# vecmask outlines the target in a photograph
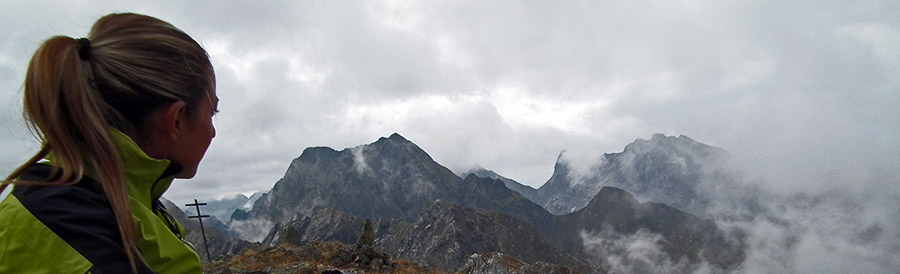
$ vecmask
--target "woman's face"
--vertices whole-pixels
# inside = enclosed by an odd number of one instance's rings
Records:
[[[192,178],[196,174],[198,166],[205,154],[212,140],[216,134],[212,119],[217,111],[218,99],[216,95],[215,89],[212,89],[206,99],[201,101],[199,106],[191,113],[186,121],[182,134],[183,138],[172,152],[170,159],[171,160],[182,165],[183,171],[175,176],[177,178]]]

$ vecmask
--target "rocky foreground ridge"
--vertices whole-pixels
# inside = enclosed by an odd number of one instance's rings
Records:
[[[468,257],[464,266],[457,272],[449,272],[421,266],[404,259],[391,259],[388,254],[375,250],[365,251],[357,245],[344,244],[337,242],[312,242],[301,246],[286,244],[268,248],[253,247],[233,256],[225,257],[205,265],[204,273],[219,274],[236,274],[240,273],[265,274],[297,273],[306,274],[357,274],[376,273],[421,274],[467,273],[476,274],[566,274],[577,273],[567,267],[543,263],[528,264],[501,253],[474,254]]]

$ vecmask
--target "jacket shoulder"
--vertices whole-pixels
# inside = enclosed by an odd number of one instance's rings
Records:
[[[33,240],[22,241],[21,245],[27,245],[37,249],[39,245],[51,244],[58,246],[67,246],[76,252],[79,256],[104,273],[122,273],[131,272],[130,264],[125,253],[115,216],[106,198],[99,189],[99,184],[91,179],[86,177],[74,185],[16,185],[10,195],[21,208],[17,210],[22,213],[15,217],[11,216],[8,221],[17,222],[32,218],[45,228],[31,232],[24,230],[17,231],[21,238],[29,237]],[[50,167],[45,165],[35,165],[19,179],[38,182],[48,177]],[[152,273],[147,267],[139,263],[138,270],[142,273]],[[64,257],[47,256],[54,260],[64,261],[76,256]]]
[[[63,270],[75,273],[85,273],[92,267],[92,263],[71,246],[42,223],[26,209],[14,195],[8,195],[0,204],[0,237],[4,243],[0,248],[0,273],[59,273]]]

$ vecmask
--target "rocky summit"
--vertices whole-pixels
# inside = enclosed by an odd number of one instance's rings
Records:
[[[537,202],[553,214],[566,214],[584,207],[603,186],[614,186],[634,194],[642,200],[663,203],[697,215],[706,215],[711,195],[707,194],[720,188],[733,186],[736,176],[727,164],[730,156],[722,149],[703,144],[685,136],[674,137],[656,134],[649,140],[638,139],[625,147],[622,153],[610,153],[602,155],[589,170],[576,170],[562,154],[558,159],[552,177],[537,190]]]
[[[398,134],[394,134],[387,138],[382,138],[371,144],[338,151],[323,147],[308,148],[297,158],[293,160],[284,177],[277,182],[271,191],[259,199],[249,213],[249,219],[265,219],[274,224],[288,222],[298,214],[310,216],[315,210],[330,207],[362,218],[392,218],[413,220],[426,203],[438,199],[450,199],[460,191],[461,179],[448,169],[438,164],[426,153],[413,143]]]

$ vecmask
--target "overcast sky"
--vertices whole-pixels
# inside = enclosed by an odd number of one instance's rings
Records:
[[[549,179],[559,152],[567,149],[574,159],[587,162],[603,153],[620,152],[627,143],[659,133],[685,136],[726,149],[745,163],[750,176],[764,178],[772,190],[805,191],[869,181],[874,178],[898,192],[900,161],[900,4],[896,1],[692,1],[460,1],[412,3],[393,1],[356,2],[194,1],[4,1],[0,16],[0,173],[7,174],[37,150],[37,143],[26,129],[21,117],[21,89],[28,60],[43,40],[53,35],[85,36],[95,20],[106,13],[130,11],[156,16],[188,32],[209,51],[217,73],[221,112],[215,119],[217,134],[196,178],[177,182],[166,196],[176,202],[270,189],[290,164],[308,146],[326,146],[338,149],[366,144],[396,132],[422,147],[437,161],[457,172],[479,165],[536,188]]]

